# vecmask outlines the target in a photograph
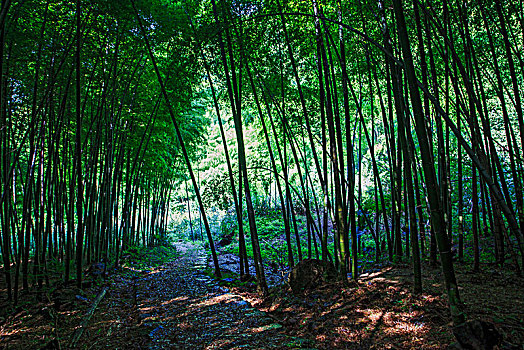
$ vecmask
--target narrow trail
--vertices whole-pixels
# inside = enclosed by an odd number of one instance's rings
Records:
[[[176,243],[177,255],[171,247],[162,247],[122,256],[123,265],[103,283],[93,283],[91,288],[79,289],[72,285],[62,287],[45,294],[45,299],[39,301],[35,296],[5,316],[0,316],[0,350],[51,350],[72,349],[71,343],[77,331],[82,330],[76,349],[81,350],[115,349],[119,350],[176,349],[410,349],[444,350],[454,340],[446,300],[442,295],[441,271],[427,266],[424,270],[424,292],[419,295],[412,294],[412,270],[410,266],[385,267],[374,273],[361,275],[361,281],[345,286],[340,282],[326,283],[300,296],[295,296],[287,289],[275,290],[271,297],[262,301],[251,288],[241,287],[225,288],[203,273],[208,264],[204,249],[189,243]],[[465,309],[470,318],[493,322],[507,341],[516,344],[524,344],[522,304],[523,281],[513,274],[503,273],[493,269],[475,273],[465,269],[458,269],[461,286],[461,293],[466,301]],[[231,270],[235,268],[233,258],[223,253],[224,266]],[[102,290],[108,291],[93,313],[89,313]],[[159,265],[169,256],[176,256],[166,263]],[[145,260],[149,260],[149,267],[142,265]],[[93,315],[85,323],[86,315]],[[483,281],[482,289],[477,283]]]
[[[301,342],[284,334],[282,326],[262,312],[254,308],[239,296],[234,294],[203,273],[206,266],[206,257],[204,252],[190,243],[179,243],[175,246],[181,256],[153,271],[141,274],[130,283],[129,278],[113,284],[111,296],[106,303],[108,313],[118,320],[116,330],[109,329],[110,342],[119,349],[132,338],[134,346],[125,345],[125,348],[155,349],[286,349],[299,348]],[[105,322],[99,319],[99,327]],[[92,341],[100,342],[100,338]],[[101,348],[96,345],[92,348]]]

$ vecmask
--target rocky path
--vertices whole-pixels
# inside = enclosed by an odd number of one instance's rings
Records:
[[[129,283],[129,279],[114,283],[110,299],[106,302],[109,312],[113,314],[111,318],[119,320],[111,338],[112,346],[119,348],[118,344],[127,344],[126,349],[134,348],[129,346],[131,338],[138,349],[285,349],[300,348],[302,342],[284,334],[282,326],[262,312],[257,310],[239,296],[231,293],[227,288],[219,286],[215,281],[203,273],[206,263],[206,257],[202,251],[190,243],[177,243],[176,247],[181,256],[157,269],[133,278],[133,282]],[[98,326],[104,322],[99,319]]]

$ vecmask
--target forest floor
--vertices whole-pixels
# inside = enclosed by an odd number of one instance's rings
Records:
[[[228,283],[228,278],[219,283],[207,275],[208,260],[203,249],[190,243],[176,242],[177,257],[158,267],[133,266],[132,262],[109,276],[108,280],[83,291],[69,286],[47,293],[43,301],[20,302],[20,307],[13,309],[6,303],[0,303],[0,349],[71,349],[70,341],[99,292],[106,287],[107,293],[94,312],[77,344],[79,349],[333,349],[445,349],[453,340],[450,328],[451,322],[443,290],[440,269],[424,267],[424,292],[418,296],[411,293],[411,272],[407,264],[383,268],[371,274],[364,274],[358,283],[343,285],[339,283],[325,284],[300,296],[294,296],[285,285],[273,287],[269,298],[260,298],[251,284]],[[486,268],[480,273],[469,272],[458,265],[457,276],[468,317],[494,322],[507,341],[516,344],[524,344],[524,282],[509,272]],[[23,300],[32,299],[27,294]]]

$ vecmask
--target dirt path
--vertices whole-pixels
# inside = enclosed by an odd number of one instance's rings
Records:
[[[101,348],[130,349],[276,349],[300,348],[304,342],[285,335],[281,326],[264,313],[252,308],[250,304],[239,296],[231,293],[227,288],[219,286],[214,280],[202,273],[206,265],[206,257],[202,250],[190,243],[179,243],[175,245],[181,256],[157,269],[130,280],[123,276],[113,282],[112,291],[105,303],[106,310],[101,310],[97,319],[92,325],[86,342],[91,344],[85,348],[97,349]]]
[[[172,248],[158,247],[158,252],[141,251],[140,259],[124,256],[124,267],[111,275],[105,284],[79,290],[72,285],[45,292],[43,300],[30,295],[16,309],[8,310],[8,303],[0,304],[0,312],[4,309],[10,312],[0,313],[0,350],[26,349],[37,350],[70,349],[71,336],[79,326],[99,291],[106,287],[108,292],[87,325],[78,343],[78,349],[224,349],[410,349],[441,350],[454,340],[451,332],[449,311],[443,289],[440,269],[423,266],[424,293],[412,295],[412,272],[408,266],[385,267],[371,274],[362,274],[359,282],[345,285],[341,282],[325,284],[300,296],[294,296],[285,288],[275,288],[270,297],[263,299],[250,288],[238,287],[227,289],[203,273],[207,260],[204,250],[190,243],[176,243],[178,257],[153,270],[137,264],[145,260],[160,263],[173,253]],[[524,344],[522,304],[524,283],[513,274],[486,267],[482,272],[472,273],[458,264],[457,275],[469,318],[493,322],[507,341],[516,344]],[[233,257],[223,254],[223,265],[232,270],[236,266]]]

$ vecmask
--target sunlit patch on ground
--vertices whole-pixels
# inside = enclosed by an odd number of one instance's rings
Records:
[[[125,270],[130,271],[136,273],[138,273],[143,272],[141,270],[127,264],[125,264],[121,267]]]
[[[418,296],[411,293],[412,272],[405,268],[387,268],[362,277],[358,283],[351,282],[347,285],[336,283],[321,286],[301,296],[293,296],[286,288],[275,291],[271,298],[263,299],[251,289],[233,288],[226,291],[215,286],[194,268],[190,270],[188,260],[181,258],[160,268],[151,270],[124,269],[124,274],[112,276],[110,291],[91,320],[82,338],[84,349],[124,348],[128,350],[147,349],[153,342],[158,348],[233,349],[305,348],[326,349],[419,349],[430,350],[445,349],[452,340],[449,314],[438,270],[425,271],[424,292]],[[479,274],[459,273],[458,278],[464,287],[461,292],[466,304],[468,315],[494,321],[516,343],[524,338],[521,328],[523,314],[522,283],[510,277],[483,272]],[[0,326],[0,349],[7,342],[21,349],[40,348],[55,337],[53,321],[45,311],[52,305],[35,303],[18,312]],[[69,307],[57,311],[60,322],[57,332],[62,340],[61,348],[67,348],[67,342],[74,330],[78,328],[82,318],[97,292],[97,288],[86,292],[87,303],[74,298],[79,292],[72,287],[67,298]],[[134,304],[133,276],[137,276],[137,300]],[[476,283],[481,279],[492,293],[487,293]],[[507,310],[499,321],[492,315],[500,316],[500,310]],[[187,247],[188,254],[194,254],[196,250]],[[21,344],[40,344],[36,347],[28,347]]]
[[[198,308],[204,306],[209,306],[213,305],[218,304],[230,303],[235,301],[238,300],[238,296],[237,296],[227,293],[225,294],[224,294],[212,297],[194,305],[194,308]]]
[[[368,275],[354,287],[354,281],[348,286],[344,286],[339,283],[320,287],[307,293],[304,297],[296,299],[283,297],[274,304],[269,304],[265,309],[288,324],[288,330],[297,335],[311,335],[316,341],[317,348],[324,349],[337,348],[360,349],[385,349],[389,348],[406,349],[424,344],[424,349],[443,349],[451,338],[449,329],[446,334],[430,332],[436,328],[427,315],[432,313],[435,307],[447,311],[445,303],[440,297],[428,294],[417,296],[411,294],[409,284],[394,277],[394,271],[389,268],[384,271]],[[441,318],[432,321],[442,322]],[[404,274],[409,277],[409,273]]]
[[[383,317],[383,311],[375,309],[366,309],[362,311],[370,321],[375,322],[376,322]]]
[[[231,349],[233,341],[231,340],[220,339],[213,342],[214,343],[207,346],[204,348],[205,350],[218,349]]]
[[[169,300],[164,301],[160,304],[163,306],[166,306],[170,304],[183,302],[188,300],[190,299],[186,296],[181,296],[179,297],[173,298]]]

